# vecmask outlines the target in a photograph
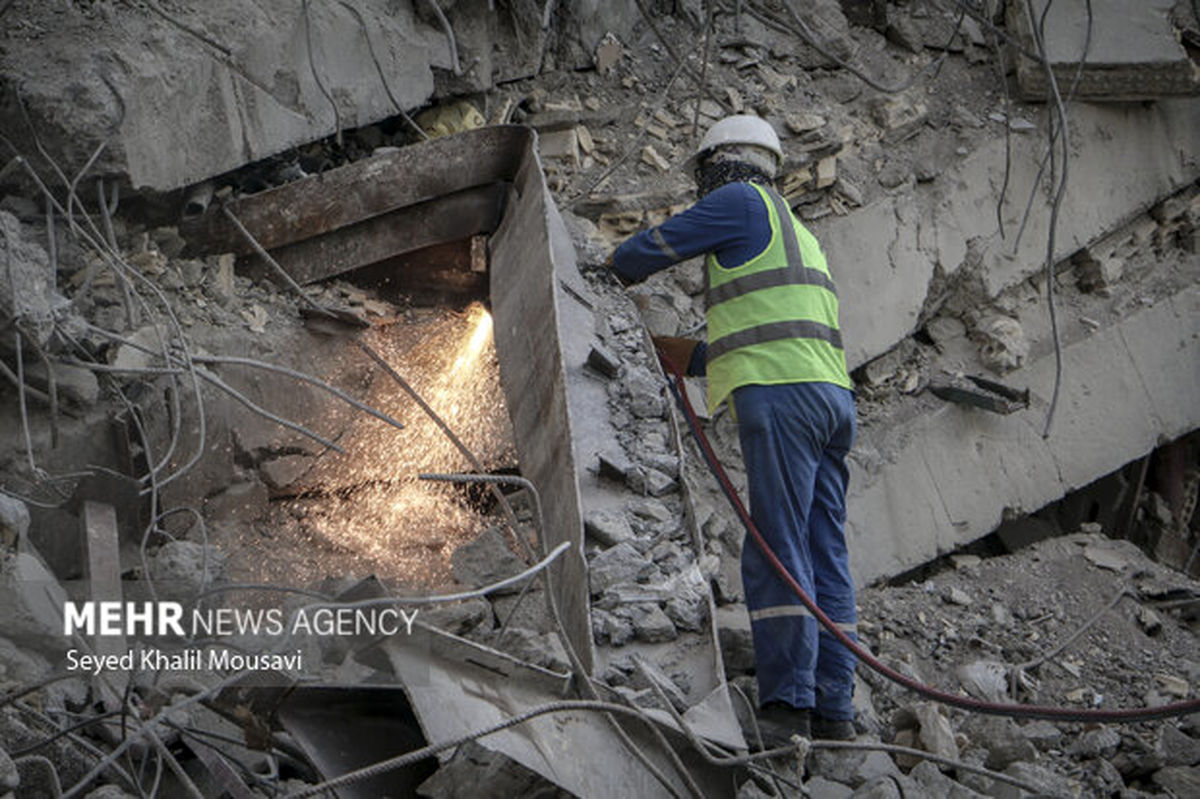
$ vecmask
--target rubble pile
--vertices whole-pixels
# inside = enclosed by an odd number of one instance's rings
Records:
[[[889,666],[919,681],[991,701],[1101,708],[1153,707],[1195,697],[1200,680],[1194,399],[1200,194],[1194,120],[1196,87],[1191,61],[1200,26],[1181,2],[1126,48],[1098,38],[1081,88],[1097,105],[1070,104],[1073,181],[1050,253],[1046,182],[1035,170],[1053,123],[1037,63],[1002,47],[995,25],[1035,48],[1020,17],[931,2],[754,2],[713,10],[703,3],[607,5],[589,16],[575,4],[365,4],[364,11],[304,4],[304,20],[271,0],[240,29],[220,12],[142,4],[4,5],[4,64],[32,63],[31,42],[76,40],[125,24],[118,46],[148,35],[152,53],[113,58],[124,70],[43,75],[0,104],[30,130],[0,130],[24,156],[0,171],[0,312],[0,490],[0,793],[45,797],[77,782],[90,799],[145,794],[139,762],[166,791],[273,796],[310,790],[327,778],[439,740],[432,730],[477,728],[545,701],[592,695],[668,725],[677,714],[729,750],[755,746],[753,652],[738,570],[744,534],[682,424],[648,336],[703,337],[705,273],[699,258],[624,290],[602,265],[621,239],[688,206],[693,185],[680,168],[708,124],[732,112],[761,114],[783,137],[782,194],[824,245],[840,285],[859,410],[849,521],[863,643]],[[326,469],[331,449],[394,432],[331,396],[330,386],[408,423],[389,384],[349,344],[306,327],[300,309],[314,304],[372,325],[413,332],[445,315],[348,274],[291,291],[231,254],[195,255],[175,211],[200,196],[199,212],[424,139],[506,122],[533,127],[546,183],[571,235],[577,267],[556,275],[559,324],[588,320],[540,349],[585,345],[563,371],[601,399],[560,446],[575,456],[579,531],[562,531],[586,569],[584,613],[595,652],[575,648],[543,575],[514,580],[551,552],[536,494],[443,485],[435,492],[455,513],[409,507],[385,537],[344,524],[367,516],[363,491],[384,491],[429,467],[430,440],[411,438],[363,471]],[[1200,715],[1132,725],[1061,723],[968,714],[921,700],[863,667],[855,693],[860,750],[820,748],[751,769],[691,766],[713,796],[942,796],[1182,796],[1200,793]],[[307,676],[357,693],[342,716],[360,725],[354,745],[314,743],[324,724],[284,697],[227,684],[222,669],[142,671],[106,680],[62,672],[62,602],[113,588],[121,595],[211,608],[347,606],[440,589],[466,598],[419,606],[417,657],[386,635],[357,634],[294,642]],[[539,763],[535,742],[595,742],[595,770],[645,749],[680,779],[651,737],[618,747],[599,715],[580,712],[516,734],[480,737],[396,772],[411,795],[565,795],[566,765]],[[172,125],[168,146],[150,136],[170,114],[152,85],[159,51],[175,51],[196,85],[225,86],[214,118],[243,120],[242,148],[221,146],[221,126]],[[512,441],[474,437],[506,417],[495,375],[448,415],[492,471],[516,471]],[[51,212],[30,172],[48,176],[43,141],[77,174],[93,147],[119,134],[70,201]],[[737,489],[745,490],[734,420],[723,410],[701,421]],[[1041,434],[1053,362],[1061,353],[1069,375],[1054,437]],[[86,137],[64,136],[60,100],[94,90]],[[256,34],[287,59],[273,76],[237,63]],[[1073,21],[1050,18],[1055,74],[1074,66],[1061,47]],[[88,506],[112,506],[114,551],[102,549]],[[231,637],[245,653],[292,654],[268,634]],[[420,657],[449,654],[456,667],[432,672]],[[468,259],[483,272],[487,245],[476,235]],[[394,358],[400,372],[420,359],[414,345]],[[370,708],[388,707],[384,731],[369,725]],[[393,35],[407,48],[375,51],[372,41]],[[430,369],[461,390],[453,365]],[[1045,306],[1053,289],[1058,317],[1052,332]],[[1056,514],[1025,515],[1064,496]],[[330,765],[334,751],[365,759]],[[505,214],[519,206],[510,181]]]

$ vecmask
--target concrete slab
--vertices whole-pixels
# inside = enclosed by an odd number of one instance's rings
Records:
[[[1200,426],[1200,369],[1200,287],[1192,284],[1104,329],[1065,346],[1065,368],[1071,379],[1065,381],[1053,431],[1047,440],[1041,436],[1047,396],[1036,396],[1031,410],[1003,417],[953,405],[865,435],[852,459],[847,528],[854,574],[861,584],[902,572],[991,532],[1009,512],[1031,512],[1100,477],[1154,448],[1161,437],[1171,439]],[[1053,381],[1053,355],[1044,355],[1006,378],[1010,384],[1049,388]]]
[[[310,3],[312,58],[310,64],[306,18],[300,2],[266,0],[249,5],[225,2],[194,4],[169,12],[122,6],[105,7],[102,13],[84,13],[72,4],[14,10],[37,35],[9,36],[0,61],[0,130],[28,155],[37,151],[13,97],[19,89],[37,135],[66,173],[74,175],[103,141],[108,143],[92,174],[125,174],[133,185],[166,192],[344,129],[366,124],[396,114],[389,91],[404,109],[419,106],[434,92],[432,66],[448,67],[445,37],[439,30],[419,22],[411,5],[372,0],[356,4],[357,14],[341,3]],[[34,154],[32,161],[40,170],[49,167]]]
[[[1172,95],[1200,93],[1200,82],[1190,57],[1178,39],[1170,18],[1175,0],[1037,0],[1007,4],[1008,25],[1025,49],[1035,52],[1034,23],[1042,28],[1048,58],[1063,96],[1074,79],[1088,36],[1088,9],[1090,5],[1092,20],[1085,64],[1076,91],[1076,97],[1110,100],[1152,99]],[[1045,100],[1049,83],[1042,63],[1022,57],[1016,61],[1019,87],[1027,100]]]
[[[1044,150],[1044,138],[1014,137],[1008,190],[1003,207],[1004,236],[998,231],[995,206],[1004,179],[1005,145],[1001,138],[969,155],[953,172],[946,173],[935,194],[913,193],[887,198],[846,216],[831,216],[810,224],[826,254],[839,287],[847,359],[852,369],[882,354],[915,329],[925,307],[933,275],[955,275],[968,260],[976,267],[991,298],[1044,268],[1049,219],[1047,196],[1039,190],[1020,244],[1015,238]],[[1200,127],[1200,100],[1180,99],[1143,106],[1072,105],[1072,155],[1068,187],[1058,220],[1055,258],[1057,262],[1200,177],[1196,132]]]

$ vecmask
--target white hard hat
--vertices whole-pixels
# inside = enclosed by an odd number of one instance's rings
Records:
[[[758,116],[744,114],[730,116],[720,120],[711,126],[705,134],[696,151],[684,165],[687,171],[693,170],[700,157],[715,148],[727,145],[750,145],[762,148],[774,154],[777,168],[783,160],[783,153],[778,136],[770,124]]]

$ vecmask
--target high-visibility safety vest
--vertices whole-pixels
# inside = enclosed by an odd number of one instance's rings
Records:
[[[737,388],[744,385],[826,381],[852,390],[839,329],[837,291],[816,238],[793,216],[785,200],[775,190],[751,184],[761,196],[770,216],[771,240],[764,250],[743,264],[721,266],[712,253],[707,256],[708,402],[710,414]]]

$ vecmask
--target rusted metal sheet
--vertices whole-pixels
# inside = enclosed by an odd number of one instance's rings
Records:
[[[407,146],[397,151],[371,157],[253,195],[241,196],[226,205],[268,251],[298,241],[327,233],[397,209],[422,203],[456,192],[509,179],[527,144],[528,132],[514,126],[494,126]],[[214,203],[203,215],[180,224],[180,233],[197,250],[207,253],[232,252],[241,256],[254,251]]]
[[[339,229],[273,249],[272,256],[299,283],[304,284],[326,279],[351,270],[435,245],[463,240],[469,244],[469,237],[494,230],[501,216],[506,184],[499,182],[469,189],[415,205],[391,211]],[[471,267],[469,258],[462,270],[469,272]]]
[[[583,530],[577,463],[574,452],[556,294],[556,257],[548,228],[553,206],[534,147],[535,136],[523,129],[525,148],[512,180],[514,189],[501,224],[490,240],[490,293],[501,380],[513,425],[522,473],[539,488],[545,517],[544,537],[547,550],[566,540],[576,545],[548,569],[562,609],[568,636],[587,669],[592,670],[595,662],[590,620],[587,568],[582,552]]]

